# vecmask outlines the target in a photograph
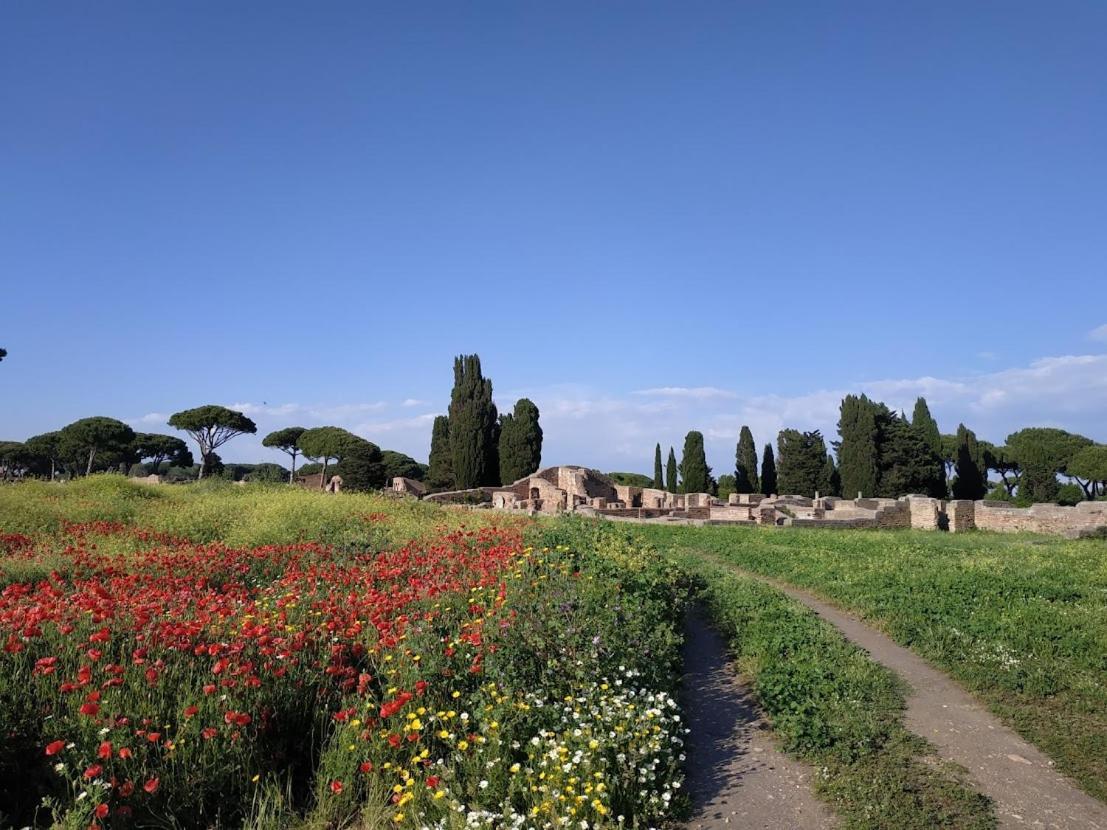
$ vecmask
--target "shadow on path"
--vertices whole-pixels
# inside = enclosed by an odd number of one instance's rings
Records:
[[[708,623],[701,610],[692,611],[686,620],[685,665],[682,694],[683,709],[690,729],[687,768],[693,811],[688,826],[694,828],[735,827],[768,830],[792,830],[796,828],[828,828],[836,826],[826,806],[811,793],[812,770],[783,754],[774,743],[749,692],[732,670],[724,639]]]

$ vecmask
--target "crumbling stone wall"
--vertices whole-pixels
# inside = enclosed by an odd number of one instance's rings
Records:
[[[1003,502],[977,501],[974,506],[974,520],[976,529],[1000,532],[1017,532],[1022,531],[1064,536],[1071,539],[1090,534],[1107,527],[1107,502],[1082,502],[1072,508],[1050,504],[1036,504],[1026,508],[1018,508]]]
[[[945,503],[941,500],[924,496],[911,495],[905,498],[909,507],[910,519],[910,527],[914,529],[927,530],[933,530],[944,529],[946,522],[946,516]]]

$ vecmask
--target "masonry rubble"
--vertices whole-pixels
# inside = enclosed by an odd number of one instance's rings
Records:
[[[872,528],[891,529],[902,528],[964,532],[975,529],[1003,532],[1027,531],[1073,538],[1107,532],[1107,502],[1082,502],[1073,508],[1041,503],[1022,509],[1003,502],[954,500],[949,501],[918,495],[891,498],[865,498],[847,499],[817,495],[813,498],[791,495],[731,494],[726,502],[707,493],[674,494],[664,490],[616,484],[604,474],[582,466],[567,465],[544,468],[509,485],[423,495],[408,479],[392,479],[392,490],[442,503],[462,504],[536,515],[574,513],[617,520],[671,523],[762,525],[791,527]]]

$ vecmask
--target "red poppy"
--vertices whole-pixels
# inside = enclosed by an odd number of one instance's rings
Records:
[[[103,769],[102,765],[98,764],[91,765],[84,771],[83,776],[86,779],[92,779],[97,777],[102,773]]]
[[[48,744],[45,749],[45,754],[48,756],[52,756],[61,752],[65,747],[65,742],[61,740],[57,740]]]
[[[330,783],[330,789],[333,794],[340,794],[343,790],[344,786],[342,780],[332,780]]]
[[[112,744],[108,741],[103,741],[99,746],[97,755],[100,759],[105,760],[110,759],[112,755]]]
[[[149,794],[153,794],[157,791],[160,784],[160,779],[156,777],[148,779],[144,784],[143,789]]]

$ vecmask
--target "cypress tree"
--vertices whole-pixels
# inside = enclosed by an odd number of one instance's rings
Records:
[[[491,409],[492,427],[489,441],[486,446],[485,471],[481,486],[497,486],[501,485],[500,470],[500,457],[499,452],[502,423],[496,406],[492,402]]]
[[[678,475],[677,464],[673,447],[670,447],[666,467],[666,490],[671,493],[678,493]]]
[[[923,441],[929,450],[930,457],[929,461],[937,465],[935,477],[928,494],[936,498],[945,498],[948,494],[948,485],[944,460],[942,436],[937,423],[930,413],[925,397],[919,397],[915,403],[910,426]]]
[[[440,415],[435,418],[433,422],[429,464],[426,480],[429,486],[436,489],[453,489],[452,455],[450,447],[449,426],[448,416]]]
[[[952,484],[953,498],[976,500],[983,498],[986,492],[986,481],[981,466],[981,454],[975,434],[960,423],[957,432],[958,442],[955,469],[956,477]]]
[[[777,477],[775,459],[771,444],[766,444],[762,456],[762,464],[760,480],[761,489],[761,493],[766,496],[775,495],[777,488]]]
[[[655,447],[654,472],[652,485],[654,489],[664,489],[663,471],[662,464],[662,460],[660,444],[658,443]]]
[[[841,481],[839,472],[833,456],[828,453],[826,459],[826,463],[824,473],[824,479],[826,483],[826,492],[820,491],[823,495],[841,497]]]
[[[682,491],[686,493],[698,493],[709,492],[709,484],[710,472],[707,466],[702,433],[694,430],[686,435],[680,468],[682,483]]]
[[[921,430],[901,417],[892,415],[883,426],[881,448],[881,477],[876,495],[892,498],[914,493],[924,494],[940,498],[945,496],[945,484],[944,467],[940,457],[932,448]]]
[[[757,469],[758,459],[753,437],[748,426],[742,425],[736,451],[735,485],[737,493],[753,493],[759,490],[759,481]]]
[[[842,400],[838,425],[840,440],[838,444],[838,464],[843,495],[851,499],[858,493],[871,497],[877,493],[880,471],[879,443],[880,437],[880,419],[888,410],[881,404],[876,404],[865,396],[848,395]]]
[[[496,408],[492,400],[492,382],[482,375],[479,355],[457,356],[454,366],[454,382],[449,412],[450,442],[454,482],[456,489],[468,489],[494,483],[499,474],[498,465],[492,470],[491,465],[495,458],[495,441],[497,426]]]
[[[827,477],[826,463],[827,453],[824,439],[818,430],[802,433],[793,429],[787,429],[780,432],[778,438],[779,459],[778,486],[783,493],[814,497],[816,492],[823,493],[828,489],[830,483]]]
[[[528,399],[524,398],[516,402],[513,413],[502,415],[499,442],[499,466],[501,483],[510,484],[535,472],[541,464],[542,430],[539,424],[539,411],[536,405]]]

